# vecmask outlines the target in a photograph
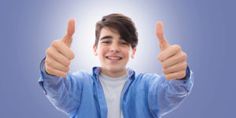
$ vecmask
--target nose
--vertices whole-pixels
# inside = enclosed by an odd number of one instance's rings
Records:
[[[112,44],[110,48],[110,51],[113,52],[119,52],[120,50],[119,44],[113,43]]]

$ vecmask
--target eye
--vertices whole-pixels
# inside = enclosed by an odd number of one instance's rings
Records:
[[[108,44],[112,42],[108,40],[103,40],[105,41],[101,41],[101,43],[106,44]]]
[[[124,45],[128,45],[128,43],[124,42],[121,43]]]
[[[119,42],[123,45],[130,45],[125,41],[124,41]]]

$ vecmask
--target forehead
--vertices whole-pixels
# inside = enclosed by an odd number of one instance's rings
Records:
[[[100,35],[99,39],[105,36],[111,36],[116,37],[120,37],[120,33],[115,29],[113,28],[105,27],[101,29]]]

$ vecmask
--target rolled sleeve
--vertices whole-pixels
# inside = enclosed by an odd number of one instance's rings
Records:
[[[152,111],[153,115],[154,113],[156,117],[162,116],[172,111],[178,107],[182,102],[190,93],[192,89],[193,85],[193,73],[190,69],[189,66],[186,71],[187,71],[186,76],[184,79],[176,80],[165,80],[167,79],[163,76],[157,77],[150,83],[149,96],[149,106]]]
[[[41,86],[46,96],[49,100],[58,110],[62,111],[67,114],[75,112],[79,104],[78,103],[80,102],[80,98],[82,91],[82,83],[79,78],[83,78],[78,75],[74,75],[70,73],[67,74],[66,78],[56,76],[48,74],[45,70],[44,63],[45,65],[45,58],[41,61],[40,66],[40,77],[38,81],[40,86]]]
[[[45,87],[45,82],[43,81],[47,81],[47,83],[49,83],[53,84],[54,83],[58,83],[59,80],[60,82],[60,77],[59,77],[52,75],[48,74],[45,69],[45,57],[44,57],[41,62],[40,65],[40,76],[39,81],[38,79],[39,84],[43,90],[45,95],[47,95],[47,91]]]
[[[169,82],[169,86],[170,85],[174,88],[176,89],[172,90],[175,92],[173,93],[178,93],[185,92],[186,94],[190,92],[193,86],[194,81],[193,76],[193,72],[189,69],[191,68],[187,67],[186,72],[186,77],[184,79],[176,80],[171,80],[167,82]]]

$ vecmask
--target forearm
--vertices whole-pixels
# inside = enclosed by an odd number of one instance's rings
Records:
[[[80,87],[78,85],[77,88],[73,88],[70,86],[77,86],[71,84],[76,84],[76,82],[73,82],[73,80],[69,73],[66,78],[59,77],[51,75],[47,73],[46,72],[44,68],[44,61],[43,59],[40,65],[41,76],[39,80],[39,83],[40,85],[44,91],[46,96],[52,104],[60,110],[64,112],[68,113],[76,109],[76,107],[74,103],[78,101],[80,97],[79,96],[75,98],[73,94],[73,91],[76,89]],[[80,92],[78,91],[77,93],[79,94]]]
[[[168,113],[178,107],[181,102],[188,96],[193,86],[193,80],[192,73],[189,69],[189,74],[187,74],[186,78],[181,79],[177,80],[168,80],[164,77],[166,76],[154,76],[154,77],[155,78],[150,80],[149,82],[148,101],[150,110],[158,116],[160,115],[164,115]],[[150,78],[152,78],[153,76],[150,76]]]
[[[179,106],[182,102],[190,93],[192,89],[193,85],[193,78],[192,73],[188,67],[187,73],[185,78],[178,80],[168,80],[164,79],[162,84],[159,85],[159,89],[158,93],[159,93],[158,99],[160,106],[161,114],[163,114],[163,115],[173,110]]]

